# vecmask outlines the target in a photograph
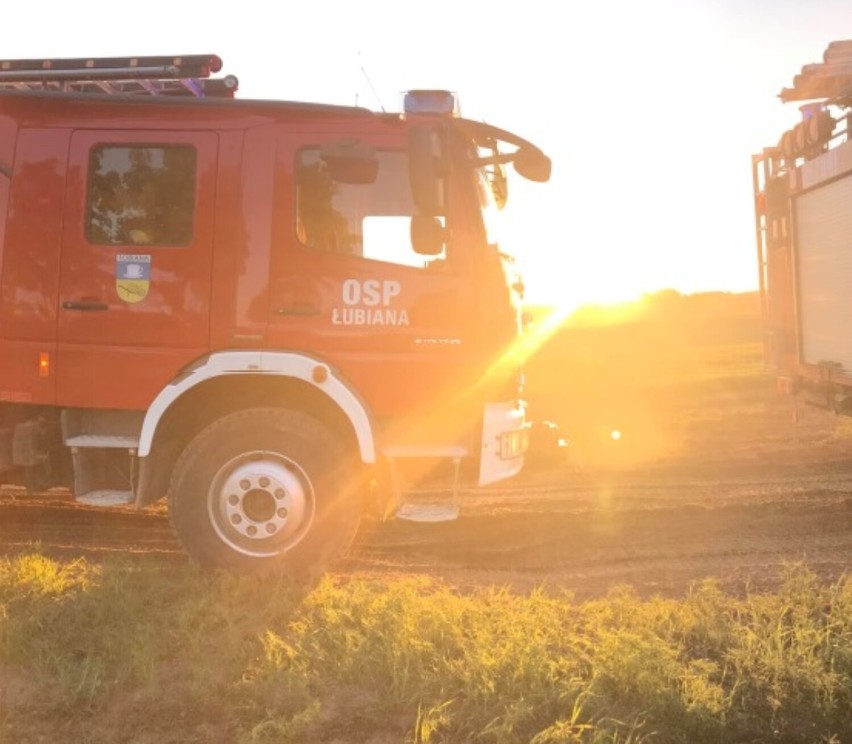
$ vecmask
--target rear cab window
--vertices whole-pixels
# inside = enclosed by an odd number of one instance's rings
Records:
[[[196,149],[188,145],[110,144],[93,146],[90,152],[87,203],[85,222],[86,237],[91,243],[105,245],[186,246],[191,243],[193,235],[197,157]]]

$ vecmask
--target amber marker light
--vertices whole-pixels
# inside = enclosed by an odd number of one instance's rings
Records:
[[[325,382],[328,378],[329,373],[327,367],[320,365],[318,365],[313,368],[312,373],[312,377],[313,381],[319,384]]]
[[[50,356],[48,352],[41,352],[39,356],[38,365],[39,378],[46,378],[50,376]]]

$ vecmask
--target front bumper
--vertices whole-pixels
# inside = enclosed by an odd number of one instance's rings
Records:
[[[513,476],[519,473],[523,467],[525,454],[529,445],[529,431],[525,426],[525,413],[524,404],[515,401],[496,403],[489,403],[484,406],[482,437],[480,459],[479,486],[487,485]]]

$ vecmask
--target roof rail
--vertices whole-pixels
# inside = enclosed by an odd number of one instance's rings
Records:
[[[144,95],[170,95],[204,97],[233,97],[238,87],[238,79],[232,75],[217,79],[209,76],[222,68],[222,61],[217,55],[181,55],[177,56],[158,56],[56,59],[0,60],[0,89],[31,90],[63,92]]]

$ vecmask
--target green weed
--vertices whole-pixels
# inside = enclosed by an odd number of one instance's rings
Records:
[[[852,740],[852,583],[821,584],[805,566],[790,566],[778,592],[736,598],[724,594],[712,581],[697,586],[682,600],[642,599],[626,588],[584,603],[542,591],[521,595],[498,589],[461,595],[444,584],[418,578],[376,582],[327,578],[310,591],[275,582],[203,574],[186,567],[168,569],[121,562],[93,566],[82,562],[62,563],[31,553],[0,561],[0,740],[115,742],[329,742],[392,741],[428,744],[451,742],[623,744],[654,743],[838,742]]]

